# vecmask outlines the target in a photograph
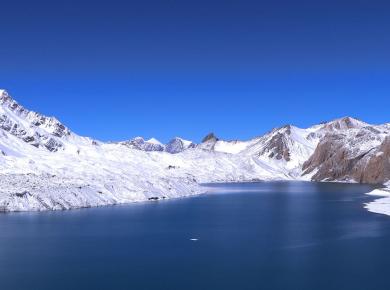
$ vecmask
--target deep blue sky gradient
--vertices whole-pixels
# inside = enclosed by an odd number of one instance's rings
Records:
[[[21,103],[31,109],[57,117],[78,134],[91,136],[103,140],[121,140],[140,135],[167,141],[176,135],[197,141],[210,131],[225,139],[244,139],[259,135],[274,127],[289,123],[304,127],[326,120],[349,115],[374,123],[390,122],[390,1],[333,1],[280,1],[227,1],[146,0],[138,1],[48,1],[1,1],[1,5],[0,46],[0,87],[6,89]]]

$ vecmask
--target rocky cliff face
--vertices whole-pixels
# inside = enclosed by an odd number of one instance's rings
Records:
[[[330,130],[322,137],[312,156],[302,165],[303,175],[312,174],[312,180],[319,181],[352,181],[364,183],[383,183],[390,179],[389,164],[389,132],[387,126],[373,126],[360,122],[358,126],[334,127]],[[327,125],[323,128],[330,128]]]
[[[379,147],[379,148],[374,150],[367,159],[367,163],[359,169],[359,175],[356,176],[356,180],[360,182],[367,183],[380,183],[382,184],[390,180],[390,136],[385,138],[385,139]]]

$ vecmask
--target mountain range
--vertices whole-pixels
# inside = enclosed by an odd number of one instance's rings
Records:
[[[55,210],[118,204],[137,201],[163,199],[198,194],[205,191],[201,183],[271,180],[285,180],[330,181],[387,184],[390,179],[390,124],[372,125],[351,117],[345,117],[323,123],[304,129],[289,125],[274,129],[264,135],[243,141],[236,140],[232,141],[222,140],[212,133],[208,134],[201,142],[197,143],[176,137],[165,145],[153,138],[148,140],[140,137],[120,142],[103,142],[76,134],[54,117],[48,117],[25,108],[16,101],[4,90],[0,90],[0,211]]]

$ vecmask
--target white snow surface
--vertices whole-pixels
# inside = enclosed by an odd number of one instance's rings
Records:
[[[251,145],[251,143],[253,143],[257,140],[247,141],[226,141],[220,140],[218,141],[217,141],[214,147],[214,150],[220,152],[235,154],[240,153]]]

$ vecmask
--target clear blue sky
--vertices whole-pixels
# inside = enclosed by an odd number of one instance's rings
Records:
[[[91,136],[103,140],[121,140],[136,136],[155,137],[165,141],[177,135],[197,141],[210,131],[225,139],[244,139],[261,134],[274,127],[289,123],[304,127],[329,119],[349,115],[374,123],[390,122],[390,1],[329,0],[325,1],[293,1],[199,0],[85,1],[25,1],[14,0],[1,2],[0,87],[7,89],[14,97],[28,108],[57,117],[78,134]]]

